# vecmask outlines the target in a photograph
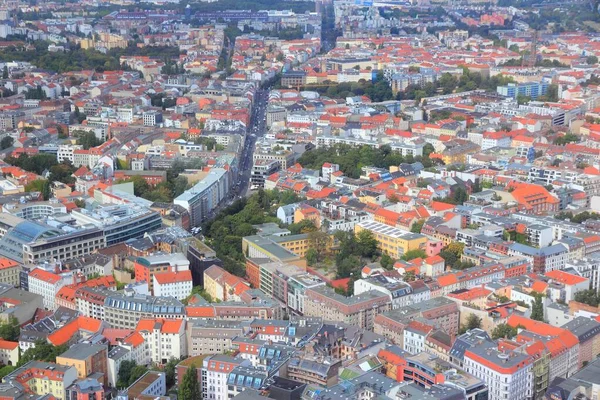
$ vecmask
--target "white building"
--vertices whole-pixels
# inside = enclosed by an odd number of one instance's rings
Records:
[[[193,227],[199,226],[224,199],[227,195],[231,184],[229,171],[223,168],[212,168],[206,177],[200,181],[190,189],[174,199],[173,203],[182,206],[189,212],[190,218],[190,225]]]
[[[354,282],[354,294],[359,295],[362,293],[375,290],[384,293],[390,297],[393,309],[396,309],[407,306],[412,304],[412,289],[410,285],[404,282],[390,278],[380,274],[376,274]]]
[[[69,162],[74,163],[74,151],[77,150],[83,149],[84,148],[80,145],[60,145],[58,149],[57,156],[57,161],[60,163],[66,160],[71,161]]]
[[[36,268],[29,273],[28,278],[28,288],[29,292],[42,296],[44,307],[49,310],[55,310],[55,298],[56,294],[64,285],[72,283],[73,279],[72,275],[63,276],[38,268]]]
[[[173,297],[179,300],[183,300],[189,296],[193,287],[191,271],[187,270],[188,271],[169,272],[161,273],[153,275],[154,284],[153,287],[155,296],[160,297]]]
[[[404,351],[408,352],[411,354],[417,354],[425,351],[425,343],[428,335],[433,329],[433,327],[427,325],[416,321],[411,321],[404,331],[403,339],[404,341],[403,345]]]
[[[140,333],[148,345],[150,355],[152,363],[165,364],[172,358],[181,359],[182,356],[187,356],[187,346],[185,326],[185,321],[182,319],[141,319],[136,327],[136,331]]]
[[[504,349],[496,342],[484,339],[476,343],[465,351],[464,358],[464,370],[485,382],[488,387],[490,399],[524,400],[530,398],[532,394],[532,360],[530,356],[510,349]]]
[[[202,392],[202,399],[221,400],[228,400],[228,388],[227,379],[230,372],[236,367],[240,365],[250,365],[249,361],[239,358],[235,359],[232,357],[224,355],[215,355],[204,358],[201,372],[202,376],[200,385]]]

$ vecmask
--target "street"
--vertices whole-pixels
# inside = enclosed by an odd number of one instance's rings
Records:
[[[256,99],[251,113],[250,124],[247,131],[243,149],[240,155],[238,173],[234,178],[233,185],[227,200],[222,202],[219,206],[213,209],[207,216],[207,220],[211,220],[223,209],[229,206],[236,200],[250,195],[249,185],[252,166],[253,166],[253,155],[257,139],[263,136],[266,131],[266,109],[268,101],[269,91],[269,87],[258,90],[256,94]]]

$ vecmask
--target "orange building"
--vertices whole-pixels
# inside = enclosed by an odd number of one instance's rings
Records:
[[[508,184],[507,189],[523,211],[532,214],[542,214],[556,212],[559,210],[559,200],[551,195],[546,188],[540,185],[533,184],[515,181],[513,181]]]
[[[56,358],[57,365],[74,366],[77,371],[78,379],[84,379],[94,373],[99,373],[103,375],[103,384],[107,385],[108,373],[107,369],[108,363],[108,347],[105,345],[85,343],[77,343],[69,348],[68,350]]]
[[[294,223],[298,223],[306,219],[312,221],[315,226],[319,229],[321,225],[321,216],[319,210],[311,206],[306,205],[302,205],[295,210],[294,217]]]

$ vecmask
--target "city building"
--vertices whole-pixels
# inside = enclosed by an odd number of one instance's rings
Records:
[[[389,296],[384,293],[374,290],[365,292],[360,295],[347,297],[336,293],[333,289],[323,286],[306,289],[304,301],[304,315],[323,318],[324,320],[341,322],[367,329],[373,329],[376,316],[390,309],[391,303]]]
[[[78,379],[83,379],[88,377],[93,374],[98,373],[103,379],[102,383],[106,385],[108,383],[107,379],[108,349],[107,345],[82,343],[77,343],[56,358],[56,363],[60,365],[76,367]]]
[[[153,291],[155,296],[160,297],[173,297],[179,300],[183,300],[190,295],[193,287],[192,282],[192,276],[191,271],[187,270],[186,271],[170,272],[157,273],[153,275]]]
[[[187,355],[186,325],[186,321],[182,319],[148,319],[142,318],[138,323],[135,331],[139,332],[147,343],[152,362],[164,365],[172,358],[179,359]]]
[[[212,168],[205,177],[193,186],[193,187],[174,199],[174,204],[179,205],[188,211],[190,218],[190,226],[197,227],[209,217],[216,207],[220,205],[227,195],[231,184],[229,171],[222,168]]]

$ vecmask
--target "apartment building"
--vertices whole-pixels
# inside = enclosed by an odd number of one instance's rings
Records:
[[[228,400],[228,375],[236,367],[242,365],[249,365],[249,362],[240,358],[235,358],[225,355],[214,355],[204,358],[201,373],[201,380],[200,384],[203,399],[224,400]]]
[[[107,376],[108,346],[101,344],[77,343],[69,348],[68,350],[56,358],[56,363],[65,366],[72,366],[76,368],[78,379],[84,379],[92,374],[97,373],[103,375],[103,384],[108,384]]]
[[[181,253],[164,253],[160,252],[146,256],[136,257],[134,264],[135,282],[147,282],[149,293],[156,295],[154,291],[154,277],[159,274],[170,273],[178,273],[186,271],[189,271],[190,261]],[[183,274],[179,277],[183,278]]]
[[[55,310],[55,299],[58,292],[64,285],[72,283],[73,278],[71,274],[66,277],[38,268],[36,268],[29,273],[28,278],[28,288],[29,292],[42,296],[44,301],[44,307],[49,310]]]
[[[0,284],[6,284],[11,286],[18,287],[19,285],[20,279],[19,275],[21,268],[20,264],[11,259],[5,258],[0,258]]]
[[[183,300],[190,295],[193,287],[191,271],[187,270],[188,271],[170,272],[158,273],[153,276],[153,287],[154,295],[158,297],[173,297],[179,300]]]
[[[185,314],[185,308],[181,302],[173,298],[163,298],[141,295],[130,297],[120,293],[115,293],[106,297],[104,307],[105,320],[114,328],[131,329],[135,329],[142,318],[182,319]]]
[[[250,288],[250,284],[243,279],[232,274],[226,271],[222,268],[216,265],[213,265],[204,272],[204,288],[207,294],[213,299],[221,301],[240,301],[240,295],[242,293]]]
[[[459,309],[456,303],[444,297],[437,297],[426,301],[420,302],[394,310],[380,314],[375,318],[374,327],[374,332],[387,338],[399,345],[404,344],[404,332],[410,321],[417,319],[423,319],[430,325],[442,330],[450,335],[458,335],[460,315]]]
[[[142,319],[137,323],[136,331],[139,332],[147,343],[152,362],[158,364],[166,364],[171,358],[180,359],[187,355],[186,325],[186,321],[182,319]]]
[[[193,357],[204,354],[219,354],[231,350],[233,347],[232,340],[239,336],[243,336],[244,328],[242,321],[190,319],[187,325],[189,349],[188,349],[189,355]]]
[[[104,320],[105,316],[104,309],[105,300],[111,293],[110,291],[104,288],[89,287],[85,286],[75,290],[75,302],[76,310],[85,316],[100,320]]]
[[[230,171],[223,168],[212,168],[206,177],[200,181],[190,189],[174,199],[173,203],[181,206],[187,210],[190,216],[190,224],[193,228],[199,226],[220,203],[224,200],[228,193],[231,185]]]
[[[0,339],[0,364],[7,366],[16,366],[20,358],[19,342],[14,342]]]
[[[466,372],[484,381],[488,388],[490,398],[499,399],[505,399],[524,400],[530,398],[532,394],[532,374],[533,358],[526,353],[521,353],[514,350],[516,344],[505,343],[504,341],[480,340],[464,351],[464,368]]]
[[[75,367],[71,366],[64,366],[52,363],[37,361],[31,361],[15,370],[3,378],[3,382],[15,385],[23,385],[26,391],[40,396],[45,395],[50,395],[59,400],[68,400],[66,397],[66,389],[77,380],[77,371]]]
[[[408,251],[420,249],[425,246],[428,240],[426,236],[420,234],[412,233],[381,223],[373,221],[366,221],[355,224],[354,234],[358,234],[363,230],[367,230],[371,232],[378,243],[381,250],[393,258],[398,259],[402,257]]]
[[[305,295],[304,315],[309,316],[320,317],[328,321],[337,321],[367,329],[373,329],[375,317],[379,314],[388,311],[391,306],[391,300],[387,294],[377,291],[369,291],[355,296],[347,297],[337,294],[332,288],[326,287],[314,287],[306,290]]]

